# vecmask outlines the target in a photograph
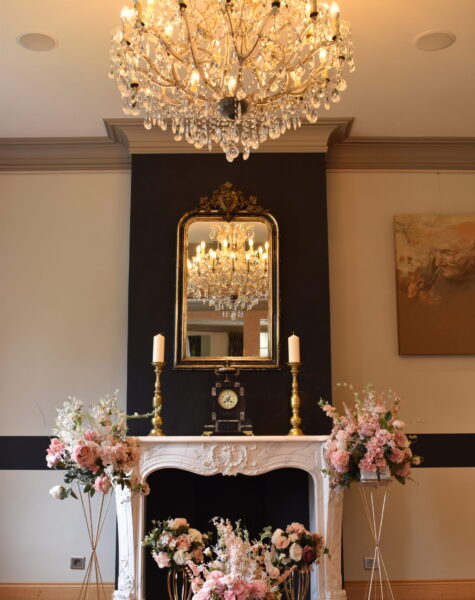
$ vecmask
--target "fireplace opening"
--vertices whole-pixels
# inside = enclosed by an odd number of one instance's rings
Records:
[[[210,520],[216,516],[227,518],[234,522],[240,519],[245,527],[249,530],[251,537],[255,537],[267,525],[284,528],[289,523],[297,521],[309,528],[309,474],[301,469],[285,468],[254,476],[241,475],[231,476],[216,475],[210,476],[203,476],[179,469],[162,469],[154,472],[147,478],[152,492],[146,499],[145,514],[145,533],[151,529],[153,520],[163,520],[168,518],[186,517],[191,526],[205,532],[213,529]],[[150,600],[161,600],[167,598],[166,589],[166,573],[164,569],[159,569],[150,554],[149,549],[145,549],[145,599]]]

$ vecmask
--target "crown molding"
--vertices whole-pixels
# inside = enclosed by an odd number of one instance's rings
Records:
[[[328,170],[475,170],[475,138],[451,137],[352,137],[339,142],[331,147],[327,155],[326,165]]]
[[[184,140],[178,142],[174,140],[170,130],[164,131],[157,127],[147,130],[143,127],[143,119],[137,118],[119,118],[115,119],[103,119],[110,139],[125,146],[131,154],[192,154],[196,153],[205,154],[213,153],[222,155],[222,149],[215,144],[210,152],[207,148],[197,149]],[[304,123],[300,128],[288,131],[277,140],[268,140],[252,153],[258,152],[265,153],[326,153],[331,145],[344,139],[348,136],[353,120],[350,116],[341,118],[322,118],[315,124]]]
[[[454,171],[475,171],[475,138],[435,137],[347,137],[353,122],[352,118],[320,119],[315,125],[303,124],[301,128],[289,131],[277,140],[269,140],[256,151],[266,153],[326,153],[327,170],[370,170],[429,171],[433,170]],[[122,118],[104,120],[108,137],[32,138],[0,138],[0,171],[95,171],[130,170],[131,154],[169,154],[210,153],[207,149],[197,150],[185,141],[175,142],[170,132],[164,132],[157,128],[145,130],[141,119]],[[220,149],[214,147],[211,153],[221,153]]]
[[[59,138],[6,138],[0,139],[0,171],[37,171],[104,170],[129,170],[131,160],[126,148],[107,137],[81,137]]]

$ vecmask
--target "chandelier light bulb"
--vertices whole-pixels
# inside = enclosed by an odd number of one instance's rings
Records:
[[[125,7],[121,13],[121,26],[112,38],[110,75],[117,83],[122,97],[124,113],[132,115],[143,114],[145,128],[159,126],[163,131],[170,127],[175,141],[185,140],[199,149],[219,145],[230,162],[242,152],[244,158],[268,139],[276,139],[291,128],[299,128],[304,118],[313,124],[318,118],[317,108],[322,104],[327,108],[340,100],[340,94],[346,87],[343,70],[354,70],[352,43],[349,24],[340,18],[340,10],[337,4],[314,0],[307,3],[296,0],[135,0],[133,8]]]

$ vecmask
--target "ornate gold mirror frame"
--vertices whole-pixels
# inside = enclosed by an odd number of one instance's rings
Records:
[[[260,369],[277,368],[279,364],[279,321],[278,226],[274,217],[265,209],[260,207],[255,196],[247,197],[232,184],[227,181],[209,196],[200,198],[198,207],[183,215],[178,224],[177,237],[177,266],[175,342],[175,368],[186,369],[210,369],[219,367],[229,363],[240,368]],[[259,322],[259,336],[264,322],[267,333],[267,356],[252,355],[244,356],[244,349],[241,355],[191,355],[188,325],[190,319],[188,278],[191,266],[195,259],[190,260],[189,237],[190,227],[197,224],[207,225],[216,230],[230,226],[244,229],[258,229],[267,233],[265,248],[255,252],[256,258],[264,254],[268,276],[267,311],[267,318]],[[216,316],[222,314],[215,308],[207,308],[208,311],[215,311]],[[247,252],[249,253],[249,242],[246,241]],[[209,257],[205,256],[203,251],[203,259],[209,261]],[[250,254],[254,251],[251,245]]]

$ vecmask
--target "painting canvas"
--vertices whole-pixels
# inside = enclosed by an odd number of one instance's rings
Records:
[[[443,354],[450,355],[475,354],[475,214],[441,215],[410,214],[395,216],[397,290],[399,351],[400,355]]]

